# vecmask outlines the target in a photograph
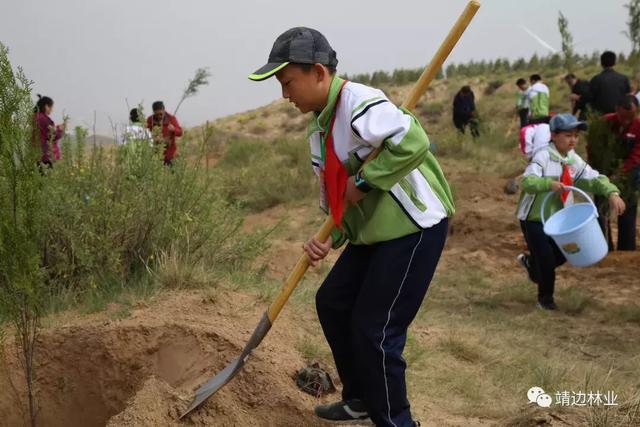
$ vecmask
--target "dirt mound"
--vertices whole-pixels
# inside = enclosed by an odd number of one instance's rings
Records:
[[[180,410],[184,405],[184,400],[177,395],[174,389],[164,381],[155,377],[152,377],[145,381],[142,387],[128,403],[125,410],[110,419],[107,425],[112,427],[119,426],[161,426],[178,425],[177,419],[180,417]]]
[[[222,300],[212,306],[198,292],[171,295],[149,307],[135,310],[130,319],[119,321],[105,320],[106,315],[96,316],[89,321],[73,320],[69,324],[46,330],[41,337],[37,380],[40,424],[48,426],[145,426],[178,425],[178,417],[187,407],[196,387],[219,371],[238,354],[260,316],[259,310],[242,295],[226,292]],[[300,356],[285,343],[287,317],[279,321],[285,329],[267,336],[264,347],[256,350],[242,372],[202,407],[187,418],[187,424],[228,426],[239,425],[265,426],[278,425],[319,425],[312,415],[314,400],[297,389],[291,376],[304,364]],[[18,408],[23,407],[14,389],[21,389],[18,361],[7,352],[8,369],[0,375],[0,418],[9,425],[21,425],[25,415]]]

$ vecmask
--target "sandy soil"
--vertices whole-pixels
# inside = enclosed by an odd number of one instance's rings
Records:
[[[38,390],[41,409],[41,426],[168,426],[172,425],[259,426],[321,426],[312,414],[315,399],[299,391],[294,384],[293,376],[304,364],[300,356],[290,345],[297,340],[295,325],[286,313],[278,321],[278,325],[236,378],[183,423],[178,423],[177,418],[188,405],[194,389],[204,381],[218,372],[239,354],[265,308],[256,304],[252,297],[224,290],[213,305],[202,292],[180,292],[163,294],[161,299],[140,304],[126,320],[110,321],[105,314],[78,316],[57,327],[46,330],[40,338],[42,363],[38,367]],[[17,409],[20,405],[10,383],[20,388],[19,366],[13,355],[7,354],[8,369],[0,373],[0,417],[3,425],[20,426],[23,415]]]

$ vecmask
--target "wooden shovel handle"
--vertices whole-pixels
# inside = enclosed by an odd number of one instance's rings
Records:
[[[463,11],[434,55],[430,63],[425,69],[401,106],[412,111],[419,100],[426,91],[427,87],[436,76],[438,72],[442,67],[446,59],[459,40],[473,18],[480,6],[479,1],[470,0]]]
[[[267,312],[269,318],[272,323],[274,322],[287,300],[302,278],[310,265],[310,261],[307,254],[305,252],[299,259],[283,285],[277,297],[271,304]],[[334,227],[334,222],[332,217],[330,214],[315,236],[315,239],[325,243]]]

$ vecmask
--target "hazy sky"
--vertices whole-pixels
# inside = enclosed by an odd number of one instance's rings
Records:
[[[352,73],[394,68],[423,66],[431,57],[465,5],[466,0],[324,1],[282,0],[278,1],[146,0],[59,0],[55,1],[3,0],[0,16],[0,40],[10,48],[10,57],[14,65],[20,65],[35,83],[35,91],[52,97],[56,101],[55,121],[61,120],[63,110],[77,123],[89,126],[93,123],[93,110],[97,111],[99,133],[109,134],[108,116],[117,122],[126,122],[128,115],[125,98],[133,105],[143,101],[147,113],[153,100],[164,100],[168,110],[173,111],[188,80],[198,67],[211,67],[211,83],[194,98],[188,99],[179,110],[178,118],[184,126],[193,126],[214,118],[260,106],[281,96],[275,78],[261,83],[250,82],[246,76],[264,63],[275,38],[286,29],[299,25],[314,27],[324,33],[338,54],[340,72]],[[544,55],[548,52],[523,30],[525,25],[554,47],[561,48],[556,24],[559,9],[568,17],[578,52],[609,49],[628,52],[629,43],[622,33],[626,26],[626,0],[484,0],[479,12],[450,57],[453,62],[481,59],[529,57],[534,51]]]

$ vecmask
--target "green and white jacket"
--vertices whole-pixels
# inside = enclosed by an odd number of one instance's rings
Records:
[[[516,94],[516,108],[517,110],[528,109],[529,107],[529,99],[527,90],[521,90],[519,88]]]
[[[343,80],[336,76],[332,81],[327,104],[322,112],[314,114],[308,129],[313,169],[319,177],[324,167],[325,140],[332,116],[336,112],[333,134],[334,148],[337,156],[346,168],[350,177],[357,174],[361,183],[360,188],[368,187],[372,190],[355,206],[345,210],[342,224],[343,232],[336,228],[332,234],[335,249],[348,240],[354,244],[371,244],[402,237],[433,226],[454,213],[453,199],[449,186],[437,161],[429,150],[429,139],[417,119],[410,112],[397,108],[380,90],[349,81],[344,87],[337,107],[336,103]],[[364,161],[373,150],[382,145],[383,149],[377,157],[360,169]]]
[[[550,191],[551,182],[560,180],[564,164],[568,165],[570,174],[575,186],[585,191],[605,196],[619,191],[615,185],[610,182],[608,178],[592,168],[572,149],[565,158],[557,150],[554,144],[550,143],[547,147],[536,152],[523,174],[522,187],[517,213],[518,219],[523,220],[541,222],[540,211],[543,200]],[[563,208],[562,200],[558,197],[551,197],[546,206],[545,213],[546,218]]]
[[[527,93],[529,100],[530,115],[533,119],[545,117],[549,115],[549,89],[543,82],[537,82],[529,88]]]

